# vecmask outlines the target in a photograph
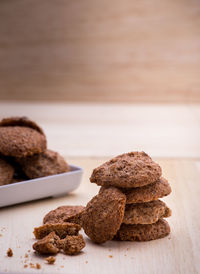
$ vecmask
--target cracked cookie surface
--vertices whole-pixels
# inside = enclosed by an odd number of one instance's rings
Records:
[[[106,162],[100,166],[94,169],[90,178],[90,182],[103,186],[113,186],[121,188],[130,188],[139,187],[150,184],[156,181],[161,177],[162,171],[160,166],[156,163],[144,152],[131,152],[124,154],[120,155]]]

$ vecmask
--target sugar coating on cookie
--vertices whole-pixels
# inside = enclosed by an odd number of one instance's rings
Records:
[[[42,153],[33,155],[29,157],[17,159],[26,175],[31,179],[43,177],[62,173],[67,172],[70,170],[69,166],[61,155],[58,154],[58,153],[51,150],[47,150]]]
[[[0,186],[3,185],[5,185],[11,183],[13,179],[14,173],[14,168],[5,160],[0,158]]]
[[[55,232],[52,232],[43,238],[39,240],[35,243],[33,245],[33,249],[39,253],[42,254],[57,254],[59,251],[59,247],[58,249],[60,239],[56,234]]]
[[[65,254],[69,255],[73,255],[77,254],[85,247],[85,243],[84,239],[82,235],[79,235],[75,236],[67,236],[63,239],[59,241],[60,250],[61,248]]]
[[[6,127],[1,126],[0,129],[0,154],[4,155],[5,156],[20,157],[24,157],[35,154],[40,153],[46,150],[46,138],[44,135],[33,129],[28,127],[14,126],[4,126]]]
[[[119,230],[115,236],[116,241],[117,240],[126,241],[147,241],[154,240],[165,237],[170,234],[170,228],[168,222],[163,219],[159,219],[158,222],[151,224],[142,225],[142,224],[133,225],[129,224],[122,224]]]
[[[144,152],[132,152],[123,154],[116,157],[98,167],[94,169],[90,178],[90,182],[103,186],[112,186],[124,188],[130,188],[139,187],[153,183],[159,179],[162,173],[161,167],[156,163]]]
[[[86,208],[82,214],[81,219],[81,223],[84,230],[87,235],[90,239],[96,243],[103,243],[113,238],[120,226],[122,222],[124,214],[126,199],[125,195],[118,189],[114,187],[111,187],[106,189],[96,196],[87,204]]]
[[[44,133],[41,127],[36,123],[28,118],[28,117],[23,116],[21,117],[11,117],[5,118],[0,121],[0,127],[13,126],[17,126],[28,127],[33,129],[44,135]]]
[[[123,223],[128,224],[151,224],[156,222],[161,218],[165,218],[171,216],[171,211],[162,200],[156,200],[156,201],[152,201],[147,203],[131,204],[126,205],[123,221]]]
[[[61,224],[45,224],[39,227],[34,228],[34,234],[36,239],[41,239],[48,235],[50,233],[54,231],[60,238],[64,238],[68,235],[78,235],[78,233],[81,228],[81,226],[77,224],[71,223],[63,223]]]
[[[126,203],[128,204],[137,203],[141,203],[153,201],[168,195],[171,193],[171,188],[167,180],[161,177],[160,179],[159,179],[154,183],[141,187],[130,189],[121,189],[122,191],[126,196]]]
[[[43,219],[43,223],[57,223],[70,222],[78,224],[80,224],[80,218],[82,213],[85,208],[84,206],[61,206],[53,210],[52,210],[48,213],[47,213]]]

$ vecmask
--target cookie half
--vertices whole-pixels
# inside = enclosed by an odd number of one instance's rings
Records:
[[[39,253],[40,254],[57,254],[59,251],[59,243],[60,239],[56,234],[55,232],[52,232],[43,238],[39,240],[35,243],[33,245],[33,249]]]
[[[71,223],[64,223],[62,224],[45,224],[39,227],[34,228],[34,234],[36,239],[41,239],[48,235],[49,233],[54,232],[61,238],[65,238],[68,235],[78,235],[78,233],[81,228],[81,226],[77,224]]]
[[[3,185],[5,185],[11,183],[13,179],[14,173],[14,169],[6,160],[2,159],[0,159],[0,186]]]
[[[73,255],[77,254],[85,247],[85,243],[84,239],[82,235],[79,235],[75,236],[65,236],[67,237],[59,241],[59,245],[60,249],[62,249],[65,254],[69,255]]]
[[[43,220],[43,223],[57,223],[70,222],[80,224],[80,218],[82,213],[85,208],[84,206],[61,206],[53,210],[46,214]]]
[[[0,126],[0,154],[1,154],[5,156],[20,157],[24,157],[35,154],[40,153],[46,150],[46,137],[33,128],[17,126]]]
[[[70,170],[69,166],[66,162],[63,157],[56,152],[50,150],[46,150],[45,152],[24,158],[19,158],[18,161],[26,175],[31,179],[43,177],[62,173],[66,172]]]
[[[157,222],[152,224],[142,225],[143,224],[132,225],[122,224],[114,239],[124,241],[148,241],[157,239],[165,237],[170,234],[170,228],[168,222],[163,219],[161,219]]]
[[[106,189],[99,194],[94,197],[87,205],[81,217],[81,223],[84,230],[87,235],[90,239],[96,243],[103,243],[113,238],[120,226],[122,222],[124,214],[126,200],[125,196],[119,189],[112,187]]]
[[[98,167],[94,169],[90,179],[91,182],[103,186],[113,186],[123,188],[130,188],[141,187],[152,183],[156,181],[161,177],[162,171],[160,166],[156,163],[144,152],[131,152],[129,153],[120,155],[114,158]]]
[[[161,198],[170,194],[171,192],[171,188],[167,180],[161,177],[161,178],[156,181],[156,182],[139,188],[127,189],[122,189],[122,191],[126,196],[126,202],[127,204],[140,203],[149,202]]]
[[[161,218],[165,218],[171,216],[171,211],[166,205],[163,201],[157,200],[156,201],[152,201],[147,203],[143,203],[126,205],[125,213],[124,214],[123,223],[128,224],[151,224],[156,222]]]

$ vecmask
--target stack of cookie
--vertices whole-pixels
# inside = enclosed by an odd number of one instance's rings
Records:
[[[61,156],[56,152],[47,149],[47,142],[46,137],[42,129],[34,122],[25,117],[9,117],[11,118],[6,118],[0,121],[0,186],[8,184],[41,177],[52,175],[69,171],[69,166]]]
[[[167,222],[163,218],[171,216],[171,211],[160,198],[170,194],[171,190],[170,186],[167,180],[161,177],[162,173],[161,167],[156,163],[144,152],[131,152],[126,154],[120,155],[114,158],[93,170],[90,180],[91,182],[101,186],[99,194],[92,199],[87,205],[85,210],[82,215],[82,225],[86,234],[96,243],[103,243],[109,240],[113,239],[125,241],[149,241],[167,236],[170,232],[170,228]]]

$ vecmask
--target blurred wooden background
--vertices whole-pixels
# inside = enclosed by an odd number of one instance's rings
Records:
[[[200,1],[196,0],[153,0],[149,1],[115,0],[110,1],[106,0],[97,1],[91,0],[42,0],[0,0],[0,99],[25,100],[99,101],[104,102],[140,102],[195,103],[200,102]]]

